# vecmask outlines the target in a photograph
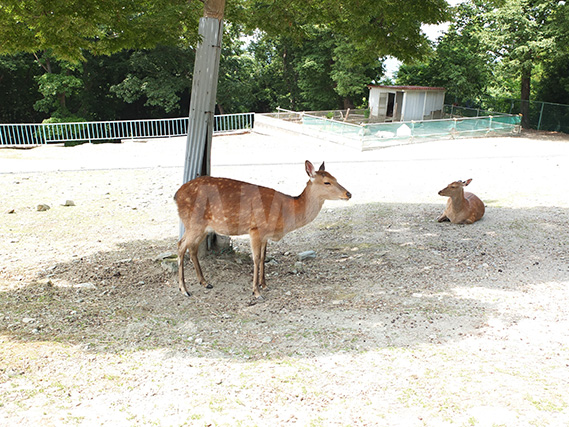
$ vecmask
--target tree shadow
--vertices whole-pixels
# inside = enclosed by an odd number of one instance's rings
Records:
[[[53,342],[74,346],[93,353],[119,353],[160,348],[170,354],[186,354],[248,361],[266,358],[309,357],[390,347],[406,348],[424,344],[442,344],[461,340],[483,332],[490,318],[500,316],[498,296],[523,292],[542,283],[569,280],[566,252],[568,210],[559,208],[510,209],[489,207],[483,220],[469,226],[435,222],[442,205],[427,205],[374,203],[338,209],[325,209],[312,224],[285,237],[281,242],[269,243],[267,273],[269,287],[260,301],[251,297],[253,265],[249,257],[248,239],[234,239],[236,252],[205,256],[202,265],[206,276],[215,287],[211,291],[197,285],[190,261],[185,264],[192,297],[185,297],[178,291],[176,273],[155,256],[162,252],[175,251],[175,239],[155,241],[130,241],[113,250],[100,252],[84,258],[55,265],[18,289],[3,291],[0,306],[1,333],[20,342]],[[299,263],[297,253],[308,249],[315,250],[316,258]],[[524,314],[513,311],[504,322],[515,323]],[[138,253],[136,258],[124,257],[130,253]]]

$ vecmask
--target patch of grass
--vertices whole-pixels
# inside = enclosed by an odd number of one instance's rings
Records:
[[[561,412],[567,408],[567,404],[560,395],[551,396],[548,400],[548,398],[535,398],[528,393],[524,398],[529,402],[537,409],[541,411],[552,412]]]

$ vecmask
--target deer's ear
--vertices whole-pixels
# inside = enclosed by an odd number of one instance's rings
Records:
[[[310,178],[314,178],[315,174],[316,173],[315,168],[311,162],[307,160],[305,162],[305,169],[307,173]]]
[[[464,182],[464,186],[465,186],[469,185],[472,180],[473,179],[469,179]]]
[[[325,165],[323,161],[320,167],[319,166],[319,171],[324,171],[325,169]]]

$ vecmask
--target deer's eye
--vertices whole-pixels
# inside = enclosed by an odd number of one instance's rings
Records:
[[[325,185],[331,185],[331,183],[329,182],[324,182]]]

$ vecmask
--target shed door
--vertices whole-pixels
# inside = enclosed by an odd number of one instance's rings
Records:
[[[378,116],[380,117],[384,117],[388,114],[387,113],[388,93],[384,92],[381,92],[379,96],[378,111]]]
[[[396,121],[402,120],[401,119],[403,102],[403,98],[404,92],[396,92],[395,102],[393,120]]]
[[[395,100],[395,94],[393,93],[389,93],[388,96],[388,101],[387,106],[386,117],[393,117],[394,108]]]

